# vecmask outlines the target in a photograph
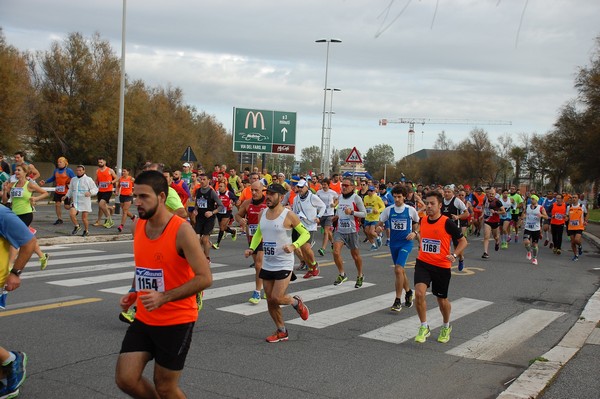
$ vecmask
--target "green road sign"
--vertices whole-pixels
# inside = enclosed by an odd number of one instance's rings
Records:
[[[296,130],[296,113],[279,111],[234,108],[233,139],[233,152],[250,152],[284,154],[295,154]]]

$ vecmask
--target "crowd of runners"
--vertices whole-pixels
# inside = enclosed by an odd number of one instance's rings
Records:
[[[240,234],[246,236],[248,247],[241,255],[251,259],[255,272],[255,287],[248,299],[250,307],[265,299],[277,330],[265,340],[272,343],[288,340],[288,334],[281,312],[281,305],[291,305],[305,321],[310,312],[300,297],[287,295],[288,283],[297,278],[295,271],[305,280],[320,275],[319,258],[331,253],[338,272],[332,286],[346,283],[350,277],[344,261],[351,261],[356,269],[354,287],[360,289],[365,281],[361,249],[363,242],[371,252],[388,246],[394,265],[396,296],[390,299],[390,311],[398,312],[414,303],[421,323],[414,341],[422,343],[431,335],[427,321],[425,294],[429,287],[437,300],[444,321],[437,341],[449,342],[451,331],[448,289],[453,262],[461,272],[468,262],[463,255],[469,236],[483,237],[482,259],[488,259],[492,255],[522,241],[523,256],[538,266],[541,245],[560,257],[565,230],[574,262],[582,255],[581,239],[588,217],[586,200],[581,194],[525,191],[517,187],[472,187],[466,184],[426,185],[402,181],[394,183],[334,174],[330,177],[311,173],[296,175],[247,169],[240,171],[217,164],[210,172],[186,162],[172,170],[159,163],[147,162],[136,179],[124,168],[120,176],[100,156],[95,176],[88,176],[83,165],[70,170],[66,157],[60,157],[52,174],[45,179],[21,152],[16,152],[12,166],[1,159],[2,202],[35,234],[32,226],[35,203],[50,196],[47,187],[53,186],[52,195],[57,218],[54,225],[63,224],[62,208],[67,210],[72,226],[71,235],[90,235],[90,226],[106,229],[115,227],[113,195],[121,211],[117,232],[134,232],[135,273],[130,292],[123,296],[119,318],[130,325],[125,337],[117,366],[116,381],[122,390],[135,397],[151,397],[154,392],[179,392],[178,381],[191,340],[191,330],[202,307],[204,289],[211,285],[210,252],[220,249],[227,234],[234,242]],[[0,387],[7,392],[17,392],[24,379],[25,354],[0,350],[0,362],[8,367],[8,382]],[[17,240],[4,233],[2,237],[11,243],[2,284],[15,289],[14,278],[19,276],[24,264],[16,248],[31,240]],[[415,242],[418,248],[412,289],[404,269]],[[156,359],[154,385],[141,376],[147,362]],[[34,241],[32,251],[38,254],[42,271],[48,264],[48,258]],[[98,203],[97,218],[92,224],[89,219],[94,195]],[[129,212],[132,203],[137,207],[137,216]],[[22,379],[14,376],[20,367]],[[344,246],[351,256],[344,255]]]

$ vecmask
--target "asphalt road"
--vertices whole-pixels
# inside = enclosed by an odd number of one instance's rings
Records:
[[[538,357],[554,346],[577,320],[587,300],[596,290],[600,271],[596,270],[600,256],[591,246],[584,246],[584,255],[578,263],[570,262],[568,255],[555,256],[546,247],[541,250],[539,266],[533,266],[525,258],[525,251],[520,243],[498,252],[492,252],[489,260],[481,260],[482,244],[479,238],[470,238],[465,272],[453,271],[449,298],[453,301],[452,338],[446,345],[435,342],[439,330],[439,314],[434,297],[428,296],[429,318],[433,334],[424,345],[413,342],[419,325],[414,307],[395,314],[389,311],[393,298],[393,270],[387,247],[370,253],[364,243],[365,286],[357,290],[353,287],[356,274],[348,252],[344,252],[349,281],[338,287],[332,285],[337,273],[330,253],[321,259],[322,273],[319,279],[299,280],[288,290],[304,297],[311,312],[309,320],[303,323],[291,307],[282,310],[291,336],[288,342],[268,345],[263,339],[275,329],[263,303],[257,306],[248,304],[253,277],[248,260],[241,255],[247,244],[242,236],[236,243],[225,239],[220,250],[212,252],[214,284],[207,292],[181,382],[189,398],[400,398],[416,396],[434,398],[488,398],[497,396]],[[29,357],[28,378],[21,391],[22,398],[124,398],[114,383],[114,369],[122,338],[127,326],[118,320],[120,292],[131,283],[131,241],[63,245],[44,248],[51,254],[48,269],[40,272],[35,256],[25,273],[22,288],[8,296],[8,309],[0,314],[0,331],[5,347],[27,351]],[[406,272],[412,281],[414,250]]]

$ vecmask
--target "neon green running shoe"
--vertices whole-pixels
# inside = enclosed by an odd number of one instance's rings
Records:
[[[254,290],[250,299],[249,297],[249,302],[256,305],[257,304],[259,303],[261,299],[260,292],[255,290],[255,292]]]
[[[44,256],[39,259],[40,261],[40,268],[41,270],[45,270],[46,269],[49,257],[49,254],[47,253],[45,253]]]
[[[130,324],[135,320],[136,310],[134,306],[131,306],[128,310],[120,313],[119,316],[119,320],[120,320],[125,323]]]
[[[415,338],[415,342],[422,343],[426,342],[426,338],[430,336],[431,334],[429,327],[430,326],[421,326],[419,329],[417,336]]]
[[[348,278],[346,274],[342,275],[338,275],[335,281],[334,280],[334,285],[339,285],[348,280]]]
[[[204,291],[202,291],[196,294],[196,300],[198,308],[198,312],[200,312],[202,310],[203,306],[203,299]]]
[[[447,343],[450,339],[450,334],[452,330],[452,326],[448,326],[450,327],[442,327],[439,335],[437,341],[441,343]]]

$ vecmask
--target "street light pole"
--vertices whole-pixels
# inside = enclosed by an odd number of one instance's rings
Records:
[[[125,80],[125,65],[126,43],[126,0],[123,0],[122,32],[122,47],[121,62],[120,97],[118,129],[118,138],[117,161],[116,167],[118,176],[121,176],[123,164],[123,147],[124,125],[124,102]]]
[[[332,123],[333,107],[333,94],[337,91],[342,91],[338,88],[329,88],[326,90],[331,91],[330,98],[330,104],[328,121],[328,125],[327,134],[324,140],[323,146],[322,146],[324,154],[325,164],[325,171],[330,172],[331,168],[330,150],[331,146]]]
[[[338,39],[321,39],[314,41],[317,43],[327,43],[326,52],[326,58],[325,79],[324,90],[323,113],[322,126],[321,149],[321,155],[320,172],[328,176],[330,170],[326,169],[327,165],[326,158],[330,157],[329,156],[327,148],[327,153],[325,153],[326,131],[325,125],[326,121],[326,111],[327,89],[328,68],[329,48],[330,43],[341,43],[342,41]]]

